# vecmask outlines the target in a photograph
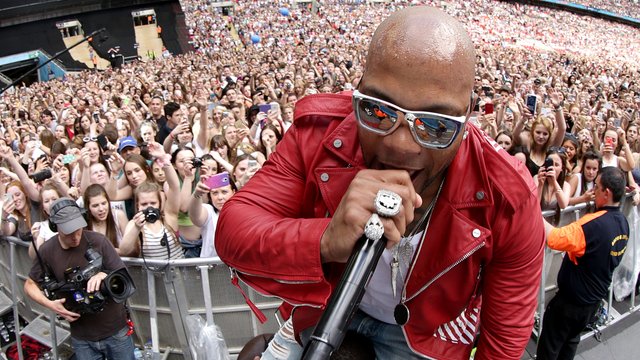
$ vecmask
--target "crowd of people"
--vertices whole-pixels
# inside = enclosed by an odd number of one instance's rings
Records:
[[[195,51],[143,62],[135,62],[101,72],[92,69],[5,92],[0,100],[0,155],[1,233],[33,242],[29,251],[32,257],[57,233],[49,218],[58,199],[69,198],[86,213],[86,229],[104,235],[119,256],[138,256],[148,259],[174,259],[216,256],[215,239],[220,209],[277,153],[278,145],[293,124],[297,101],[309,94],[351,92],[362,82],[370,40],[376,27],[395,10],[418,2],[410,1],[374,4],[325,0],[315,13],[310,6],[291,7],[289,1],[238,1],[227,16],[208,0],[183,0],[182,5]],[[596,18],[527,5],[485,0],[467,1],[420,1],[446,11],[464,25],[475,46],[475,73],[469,122],[508,154],[522,161],[537,187],[536,196],[542,210],[560,211],[570,205],[596,200],[597,179],[603,168],[614,167],[623,171],[635,203],[640,203],[640,74],[636,55],[640,49],[640,34],[634,28]],[[359,102],[372,100],[356,92]],[[276,190],[281,184],[269,182],[269,186]]]
[[[617,1],[595,0],[582,0],[573,2],[575,3],[589,7],[595,9],[608,11],[618,15],[626,16],[631,17],[636,19],[640,19],[640,4],[635,0]]]
[[[51,235],[46,224],[49,204],[60,197],[71,196],[91,213],[90,228],[105,233],[122,255],[145,254],[145,248],[160,244],[165,234],[170,240],[169,257],[213,255],[215,250],[200,251],[204,233],[214,234],[202,226],[205,214],[213,220],[226,199],[243,186],[277,148],[277,144],[292,123],[296,100],[313,93],[351,91],[360,81],[369,39],[376,25],[389,13],[408,3],[366,5],[326,1],[315,14],[308,7],[292,8],[288,2],[238,2],[228,17],[206,0],[186,0],[182,2],[196,51],[147,62],[136,62],[102,72],[86,71],[4,92],[0,106],[2,118],[0,153],[2,160],[2,233],[36,240],[38,246]],[[638,65],[633,62],[640,46],[638,31],[627,26],[555,10],[495,1],[436,2],[447,12],[463,22],[475,41],[477,54],[476,86],[477,104],[472,121],[513,155],[522,159],[538,181],[543,209],[557,209],[590,199],[595,167],[611,163],[636,176],[629,179],[633,188],[638,183],[640,142],[637,125],[640,96]],[[204,187],[215,174],[227,172],[229,181],[223,192]],[[149,221],[147,209],[161,209],[158,223]],[[167,257],[161,248],[148,251],[158,257]],[[553,165],[544,163],[547,158],[553,159]],[[147,240],[140,250],[140,238]]]

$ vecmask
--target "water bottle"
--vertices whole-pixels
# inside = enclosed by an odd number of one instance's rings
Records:
[[[142,358],[145,360],[153,360],[153,356],[152,343],[150,339],[149,341],[145,343],[144,348],[143,354]]]
[[[134,358],[137,360],[142,360],[143,358],[143,354],[141,350],[137,347],[135,348],[134,349]]]
[[[41,353],[38,358],[38,360],[53,360],[53,355],[51,351],[46,351],[48,352]]]

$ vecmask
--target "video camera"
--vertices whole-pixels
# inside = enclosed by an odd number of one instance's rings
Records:
[[[102,270],[102,256],[95,250],[90,247],[85,254],[85,258],[90,262],[83,268],[76,267],[65,270],[65,281],[58,282],[46,275],[41,285],[45,295],[51,300],[61,299],[65,299],[64,307],[70,311],[80,314],[94,314],[102,311],[107,300],[110,298],[117,303],[122,303],[134,293],[136,289],[132,279],[125,268],[120,269],[112,272],[102,281],[99,291],[92,293],[87,292],[87,284],[88,280]]]

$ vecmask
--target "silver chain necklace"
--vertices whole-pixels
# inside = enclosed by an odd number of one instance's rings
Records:
[[[404,269],[408,269],[413,255],[413,251],[411,243],[411,240],[423,226],[425,222],[430,216],[437,200],[443,187],[444,181],[446,179],[443,178],[436,194],[425,212],[407,236],[403,236],[398,244],[395,245],[392,249],[392,260],[390,264],[391,270],[391,285],[394,298],[397,296],[397,282],[399,277],[401,277],[400,264]]]

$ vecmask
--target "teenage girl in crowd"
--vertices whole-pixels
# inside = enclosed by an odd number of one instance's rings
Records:
[[[48,219],[50,212],[50,207],[53,202],[61,197],[58,189],[51,181],[47,181],[42,188],[41,193],[41,209],[44,221],[34,223],[32,229],[32,234],[35,241],[35,245],[37,249],[46,241],[57,234],[50,229]],[[33,260],[36,256],[33,242],[29,247],[29,255]]]
[[[563,148],[552,147],[547,152],[547,159],[552,159],[552,165],[547,167],[541,166],[538,173],[534,176],[534,180],[538,185],[538,196],[542,210],[555,210],[559,208],[561,210],[567,207],[569,202],[571,187],[568,181],[565,181],[566,173],[566,154]]]
[[[230,179],[229,174],[225,172],[214,176],[202,177],[200,182],[198,182],[189,202],[189,216],[194,225],[201,227],[203,239],[202,248],[200,257],[210,257],[217,256],[215,249],[215,234],[217,225],[218,215],[223,206],[233,195],[237,190],[234,183]],[[211,201],[211,205],[203,203],[206,200]]]
[[[566,130],[566,124],[563,114],[563,109],[561,105],[561,97],[552,89],[548,89],[549,98],[554,109],[555,126],[550,120],[543,116],[538,115],[536,120],[531,124],[530,141],[529,156],[527,159],[526,165],[529,170],[531,175],[534,176],[539,172],[539,168],[543,165],[546,158],[547,150],[551,147],[558,147],[562,144]],[[514,138],[519,140],[521,131],[524,129],[524,122],[528,116],[523,116],[514,129]]]
[[[186,257],[199,257],[202,243],[202,229],[191,221],[187,212],[194,185],[199,179],[199,169],[193,165],[195,156],[193,149],[186,147],[177,149],[173,153],[171,159],[179,177],[181,189],[180,198],[180,207],[178,215],[179,235],[179,239],[185,250]]]
[[[84,207],[87,211],[87,229],[93,231],[104,234],[119,254],[119,245],[122,239],[128,220],[124,211],[117,209],[112,209],[109,198],[104,187],[98,184],[91,184],[85,191],[83,197],[84,203]]]
[[[594,190],[595,180],[599,172],[601,164],[601,156],[595,152],[589,151],[582,156],[580,171],[572,176],[569,180],[571,188],[570,192],[572,195],[569,201],[569,205],[571,205],[593,201],[595,198]]]
[[[625,132],[621,128],[615,129],[607,129],[604,133],[604,140],[602,144],[602,168],[610,166],[619,167],[623,172],[631,171],[635,165],[632,153],[626,141]],[[619,156],[621,150],[624,150],[624,156]]]
[[[171,157],[163,151],[163,147],[155,141],[148,144],[150,154],[165,172],[166,180],[166,201],[162,201],[161,188],[156,182],[145,181],[137,185],[134,192],[134,199],[137,212],[127,225],[120,247],[120,253],[124,256],[136,256],[140,255],[144,258],[163,259],[177,259],[185,257],[175,232],[178,228],[178,213],[180,201],[180,186],[178,176],[171,163]]]
[[[580,171],[580,161],[577,155],[578,145],[578,140],[574,135],[569,133],[565,135],[565,138],[562,146],[565,150],[567,155],[567,172],[569,176],[573,173]]]

